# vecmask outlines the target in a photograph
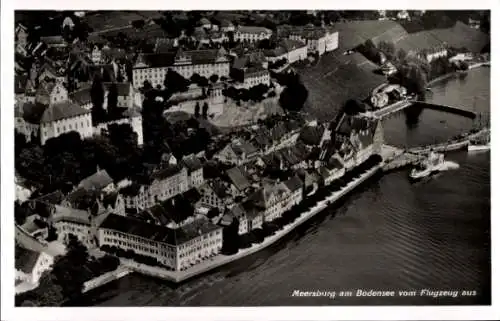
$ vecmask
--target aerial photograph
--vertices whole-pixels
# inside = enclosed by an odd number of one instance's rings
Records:
[[[14,62],[15,244],[15,305],[19,307],[333,306],[404,305],[426,306],[491,305],[490,76],[490,10],[351,10],[111,11],[17,10],[14,14]]]

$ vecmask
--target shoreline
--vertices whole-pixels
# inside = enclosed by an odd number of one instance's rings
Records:
[[[449,78],[455,75],[458,75],[459,73],[458,71],[454,71],[443,75],[431,80],[427,83],[427,87],[431,87],[437,83],[441,81]],[[471,70],[484,66],[486,66],[491,62],[487,61],[484,61],[486,62],[481,62],[470,65],[468,69],[464,71],[466,73]]]
[[[315,206],[308,211],[301,214],[297,220],[284,227],[283,229],[268,237],[261,244],[256,244],[248,248],[239,250],[236,254],[227,256],[220,254],[214,257],[183,271],[170,271],[157,267],[141,264],[129,259],[120,258],[122,265],[132,272],[136,272],[145,275],[159,278],[176,283],[179,283],[232,262],[260,251],[273,244],[288,234],[293,230],[319,213],[348,193],[377,173],[384,166],[382,162],[361,175],[360,177],[350,182],[342,189],[332,193],[323,200],[318,202]]]

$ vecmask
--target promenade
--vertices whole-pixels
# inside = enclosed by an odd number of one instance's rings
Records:
[[[142,274],[167,280],[176,283],[178,283],[206,272],[257,252],[273,244],[289,233],[297,227],[313,217],[326,208],[333,202],[335,202],[371,177],[381,169],[382,163],[374,167],[350,182],[342,189],[332,193],[322,201],[318,202],[315,206],[308,211],[304,213],[295,221],[286,226],[275,234],[264,239],[262,243],[253,245],[249,248],[245,249],[240,249],[239,252],[233,255],[224,255],[220,254],[185,270],[181,271],[171,271],[157,267],[140,264],[132,260],[121,258],[122,265],[131,270]]]

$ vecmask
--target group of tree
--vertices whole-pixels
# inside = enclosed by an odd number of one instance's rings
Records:
[[[269,90],[269,86],[262,84],[257,85],[253,86],[248,89],[244,88],[237,89],[232,86],[222,90],[223,95],[237,102],[242,101],[250,101],[259,102],[265,99],[266,95]]]
[[[110,125],[107,132],[99,137],[95,137],[82,140],[78,132],[73,131],[48,140],[44,146],[40,146],[34,143],[25,144],[15,158],[16,171],[23,177],[30,181],[35,182],[43,193],[48,193],[60,189],[67,192],[71,191],[72,187],[83,179],[95,173],[97,166],[108,171],[112,178],[119,180],[124,178],[127,173],[137,171],[141,166],[141,152],[137,145],[137,135],[127,123],[120,125]]]
[[[286,58],[282,58],[274,62],[269,62],[268,64],[268,68],[271,69],[278,69],[284,66],[288,63],[288,60]]]
[[[164,83],[165,89],[171,92],[169,93],[185,92],[189,89],[190,81],[186,79],[181,75],[177,72],[171,69],[169,69],[165,77]]]
[[[190,79],[191,83],[198,85],[200,87],[208,87],[209,83],[209,80],[205,77],[199,75],[199,74],[196,73],[192,75]]]

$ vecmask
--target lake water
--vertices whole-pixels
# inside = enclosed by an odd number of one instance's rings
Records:
[[[215,271],[177,286],[164,281],[133,274],[89,293],[75,305],[116,306],[237,306],[410,304],[414,305],[451,304],[489,304],[490,300],[490,152],[472,155],[464,152],[453,152],[446,157],[460,164],[460,169],[443,173],[425,182],[409,184],[407,171],[394,172],[373,180],[360,190],[354,192],[340,204],[323,212],[274,246]],[[412,146],[445,140],[472,127],[472,120],[431,110],[424,110],[416,115],[401,114],[385,121],[384,126],[387,143],[403,146]],[[432,94],[427,97],[428,101],[474,109],[479,112],[490,112],[490,71],[487,67],[471,71],[465,79],[452,78],[434,85]],[[294,290],[311,291],[337,291],[358,289],[369,290],[460,290],[458,297],[442,297],[438,299],[427,296],[397,297],[390,298],[368,297],[305,298],[290,296]]]

